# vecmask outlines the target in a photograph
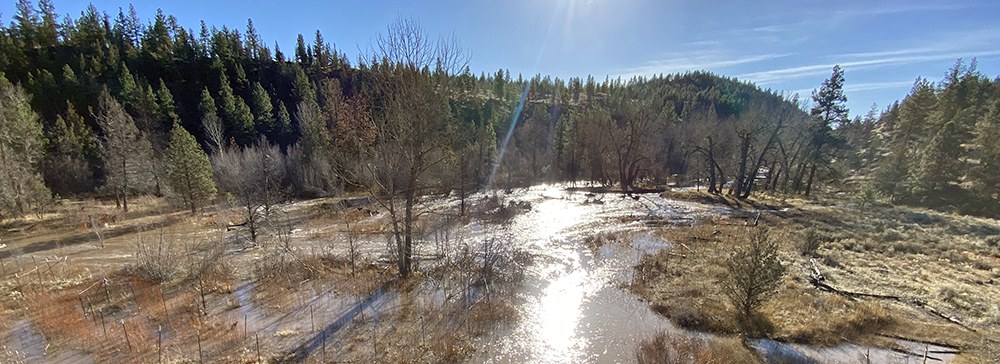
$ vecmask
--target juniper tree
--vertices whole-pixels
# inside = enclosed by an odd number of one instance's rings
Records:
[[[776,290],[785,272],[785,268],[778,258],[778,247],[777,242],[770,238],[768,231],[762,228],[755,228],[747,233],[745,241],[736,246],[724,263],[725,271],[721,279],[722,291],[737,311],[737,320],[744,332],[750,334],[759,332],[760,328],[756,326],[756,319],[757,311],[770,297]]]

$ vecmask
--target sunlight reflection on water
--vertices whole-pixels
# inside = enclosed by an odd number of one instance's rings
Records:
[[[520,244],[537,256],[524,283],[521,319],[515,327],[485,339],[485,349],[470,358],[470,362],[507,363],[540,362],[548,363],[619,362],[632,361],[635,343],[660,331],[672,329],[668,321],[652,312],[647,305],[619,287],[631,280],[632,268],[643,252],[651,252],[670,245],[649,234],[637,234],[634,239],[629,233],[643,228],[640,222],[613,221],[615,217],[647,215],[648,208],[635,200],[608,196],[602,204],[585,203],[586,198],[583,193],[567,194],[561,187],[541,186],[508,197],[515,200],[532,202],[532,209],[516,218],[508,227],[516,244]],[[592,252],[584,243],[585,237],[602,232],[621,232],[628,237],[624,243],[602,246]]]

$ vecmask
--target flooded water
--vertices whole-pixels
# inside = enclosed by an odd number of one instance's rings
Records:
[[[617,363],[634,361],[634,349],[637,343],[662,331],[676,331],[669,321],[649,309],[649,305],[624,290],[622,286],[631,281],[633,268],[643,254],[670,247],[668,243],[645,231],[646,222],[654,219],[662,223],[688,224],[699,216],[721,212],[713,207],[664,200],[654,196],[642,196],[637,200],[616,195],[593,196],[582,193],[568,193],[559,188],[541,186],[508,197],[512,199],[531,203],[532,209],[516,218],[503,229],[511,233],[516,244],[536,255],[523,284],[521,318],[516,326],[483,339],[481,349],[468,362],[503,363],[540,362],[555,363]],[[598,246],[587,246],[585,238],[598,234],[610,234],[621,239]]]
[[[514,326],[481,339],[480,351],[467,360],[471,363],[622,363],[635,361],[634,351],[639,341],[651,338],[660,332],[706,338],[709,334],[686,331],[675,327],[664,317],[652,311],[649,305],[622,288],[631,281],[634,268],[642,255],[671,248],[671,244],[653,235],[649,226],[692,224],[705,217],[731,213],[730,209],[665,199],[655,195],[622,198],[619,194],[594,195],[579,192],[573,193],[551,186],[539,186],[507,196],[513,200],[531,203],[532,209],[501,228],[515,238],[511,241],[534,254],[535,258],[522,287],[521,320]],[[797,363],[922,363],[925,350],[932,362],[950,362],[955,356],[948,349],[901,341],[896,344],[906,352],[849,344],[826,348],[761,340],[753,344],[770,362]],[[598,247],[588,246],[585,239],[598,234],[611,234],[622,239]]]
[[[0,342],[4,343],[0,347],[0,362],[5,363],[93,363],[92,359],[82,352],[70,349],[60,348],[51,348],[45,339],[28,320],[19,320],[13,324],[6,338],[0,336]]]

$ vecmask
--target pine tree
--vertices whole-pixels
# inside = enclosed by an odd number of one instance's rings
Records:
[[[312,48],[314,56],[313,57],[312,71],[315,75],[323,71],[326,67],[330,65],[330,56],[329,47],[326,43],[320,31],[318,29],[315,34],[314,42]]]
[[[140,98],[140,91],[135,79],[127,66],[123,62],[120,66],[117,78],[117,91],[116,96],[124,105],[134,105],[138,103]]]
[[[190,209],[192,214],[196,214],[198,205],[203,201],[208,200],[216,194],[216,188],[213,176],[211,163],[208,157],[198,144],[194,137],[176,122],[171,129],[169,146],[166,152],[167,171],[168,183]]]
[[[1000,197],[1000,95],[996,95],[989,111],[977,124],[974,143],[979,152],[980,161],[973,171],[974,184],[979,191],[986,196],[990,196],[994,198]]]
[[[229,131],[229,135],[241,145],[248,145],[252,140],[254,120],[249,108],[241,98],[234,95],[233,91],[229,84],[228,79],[223,71],[220,75],[220,108],[222,112],[222,118],[225,129]]]
[[[96,157],[97,148],[92,129],[85,123],[83,117],[77,113],[72,103],[67,102],[67,114],[57,116],[53,128],[48,132],[49,147],[46,157],[44,175],[46,183],[55,193],[65,196],[83,193],[91,190],[94,185],[90,161]]]
[[[959,157],[962,153],[962,149],[958,135],[958,129],[955,122],[949,121],[941,127],[921,154],[919,163],[912,178],[916,187],[916,194],[926,201],[929,197],[933,197],[938,193],[944,192],[948,186],[958,181],[962,171],[958,162]]]
[[[285,102],[278,101],[278,109],[276,115],[276,120],[275,129],[273,133],[279,140],[286,141],[290,140],[294,137],[293,132],[293,127],[291,124],[291,117],[284,103]]]
[[[844,78],[844,72],[838,65],[833,68],[832,76],[823,82],[819,90],[813,92],[812,99],[815,104],[811,111],[814,121],[810,131],[811,147],[808,157],[810,164],[808,175],[804,191],[804,196],[809,196],[811,192],[817,170],[820,164],[828,164],[824,149],[839,142],[832,134],[833,126],[842,125],[848,121],[848,110],[846,106],[846,97],[843,92]]]
[[[292,85],[292,89],[294,100],[296,104],[304,102],[316,102],[316,95],[310,83],[309,79],[301,67],[296,64],[291,65],[294,73]]]
[[[274,116],[271,98],[259,82],[254,82],[252,87],[251,100],[251,110],[254,117],[254,124],[258,134],[266,134],[274,128]]]
[[[172,125],[175,123],[180,122],[180,119],[176,112],[176,106],[172,95],[170,91],[163,80],[161,78],[156,94],[157,104],[159,108],[158,112],[161,125]]]
[[[295,59],[298,64],[306,66],[311,65],[309,52],[307,51],[304,40],[302,34],[298,34],[296,42],[295,55]]]
[[[105,88],[99,96],[99,112],[95,117],[102,130],[104,135],[101,146],[102,156],[107,177],[105,184],[115,196],[118,204],[124,211],[128,212],[128,195],[146,191],[153,178],[150,166],[151,162],[152,148],[146,137],[136,126],[132,118]]]
[[[22,216],[32,204],[37,205],[49,197],[49,193],[42,180],[37,169],[45,148],[45,140],[42,127],[35,112],[30,107],[29,96],[21,87],[11,84],[0,72],[0,163],[3,167],[0,173],[0,215]]]

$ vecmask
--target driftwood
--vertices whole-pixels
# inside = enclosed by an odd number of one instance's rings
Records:
[[[953,347],[949,344],[938,342],[918,339],[903,337],[903,336],[887,334],[881,333],[877,335],[883,337],[893,339],[906,341],[916,343],[935,346],[947,349],[945,350],[929,350],[928,353],[933,354],[949,354],[956,355],[962,352]]]
[[[815,287],[821,290],[837,294],[855,300],[862,298],[868,298],[894,301],[915,306],[925,310],[929,313],[952,323],[972,332],[977,332],[977,330],[965,324],[955,317],[949,316],[941,312],[930,306],[925,302],[917,299],[905,298],[898,296],[848,291],[835,288],[824,282],[825,280],[818,268],[815,259],[811,259],[812,271],[807,280]]]

